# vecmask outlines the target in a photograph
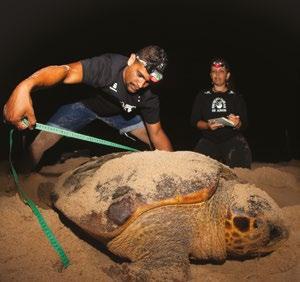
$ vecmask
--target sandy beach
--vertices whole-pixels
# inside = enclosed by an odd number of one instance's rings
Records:
[[[54,180],[59,174],[72,168],[87,160],[87,158],[68,159],[63,163],[45,167],[38,173],[32,173],[28,175],[19,175],[21,185],[31,198],[36,201],[42,214],[72,262],[68,268],[62,269],[59,258],[47,240],[30,208],[23,203],[16,192],[15,185],[9,171],[9,165],[5,160],[0,165],[0,211],[1,215],[0,228],[0,281],[113,281],[102,269],[123,261],[106,251],[104,246],[93,241],[86,240],[85,236],[80,234],[69,225],[53,210],[38,201],[37,185],[48,178]],[[286,222],[290,230],[290,237],[278,250],[267,256],[244,261],[228,260],[224,264],[218,265],[202,262],[191,262],[192,281],[299,281],[300,275],[300,267],[299,263],[300,253],[300,161],[295,160],[285,163],[253,163],[252,170],[236,168],[234,172],[241,178],[256,185],[266,191],[277,203],[283,210]]]

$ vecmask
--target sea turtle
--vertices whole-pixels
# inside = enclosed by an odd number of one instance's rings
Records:
[[[85,231],[106,244],[109,250],[116,255],[130,260],[132,262],[106,269],[106,273],[121,280],[153,281],[186,281],[190,273],[189,259],[224,261],[227,257],[244,258],[263,255],[273,251],[288,237],[288,232],[283,222],[280,209],[272,199],[265,192],[254,186],[240,181],[230,168],[202,154],[185,151],[170,152],[158,151],[116,153],[92,159],[79,167],[63,174],[59,179],[54,190],[53,199],[55,207]]]

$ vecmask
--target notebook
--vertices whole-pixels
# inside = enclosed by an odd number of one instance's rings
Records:
[[[221,124],[225,126],[229,126],[234,127],[234,123],[228,119],[224,117],[220,117],[220,118],[209,119],[208,122],[212,123],[216,122],[214,123],[218,123]]]

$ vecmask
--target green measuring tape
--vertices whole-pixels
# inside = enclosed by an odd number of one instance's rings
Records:
[[[45,220],[34,203],[26,194],[22,189],[19,182],[18,176],[12,162],[12,155],[13,133],[13,128],[10,132],[9,162],[11,167],[12,174],[17,187],[18,192],[20,196],[24,203],[30,207],[37,218],[40,225],[43,231],[54,249],[58,254],[62,263],[65,268],[70,264],[70,260],[67,256],[51,230],[48,226]],[[35,128],[36,129],[41,131],[45,131],[61,135],[67,137],[73,138],[81,140],[108,146],[114,147],[131,151],[139,151],[135,149],[127,146],[126,146],[115,143],[105,140],[77,133],[67,130],[47,125],[36,123]],[[28,126],[29,124],[27,119],[23,119],[23,123]]]
[[[19,194],[23,202],[30,207],[33,212],[37,218],[40,225],[47,238],[54,249],[58,254],[62,263],[65,268],[70,264],[69,258],[67,256],[51,230],[48,226],[45,220],[34,203],[26,194],[22,189],[20,185],[18,176],[12,162],[12,156],[13,134],[13,130],[14,132],[13,128],[10,132],[10,137],[9,158],[9,162],[11,167],[11,171]]]
[[[118,148],[130,151],[135,151],[135,152],[139,151],[139,150],[126,146],[116,143],[86,135],[67,130],[60,128],[47,125],[38,123],[36,123],[34,128],[38,130],[43,131],[49,132],[61,135],[67,137],[73,138],[85,141],[99,144]],[[28,126],[29,124],[27,119],[22,119],[23,123]]]

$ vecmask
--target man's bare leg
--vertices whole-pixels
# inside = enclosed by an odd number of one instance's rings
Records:
[[[33,164],[37,165],[41,159],[45,151],[56,144],[62,137],[61,135],[56,134],[43,131],[42,130],[36,137],[32,143],[29,148],[29,152],[31,156]]]

